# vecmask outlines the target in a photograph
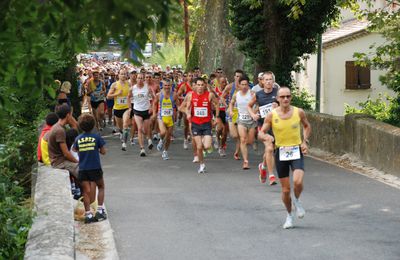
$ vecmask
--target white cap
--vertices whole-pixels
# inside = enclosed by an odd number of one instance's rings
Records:
[[[264,73],[262,72],[261,71],[258,75],[258,78],[261,78],[262,77]]]

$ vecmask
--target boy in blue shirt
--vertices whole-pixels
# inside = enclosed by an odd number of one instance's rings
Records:
[[[100,160],[100,153],[104,155],[106,151],[104,146],[105,142],[102,137],[97,134],[91,132],[95,126],[95,118],[90,114],[82,114],[78,121],[79,128],[85,133],[80,134],[75,140],[73,148],[79,155],[79,173],[78,178],[83,189],[83,199],[85,210],[85,223],[90,223],[105,220],[107,216],[103,206],[104,200],[104,186],[103,173]],[[94,217],[90,210],[90,195],[92,191],[95,194],[96,185],[91,185],[94,181],[98,188],[98,209]]]

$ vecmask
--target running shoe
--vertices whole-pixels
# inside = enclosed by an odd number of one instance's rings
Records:
[[[85,218],[84,223],[87,224],[97,222],[97,220],[91,213],[90,215],[86,215]]]
[[[161,138],[157,145],[157,150],[160,151],[163,149],[163,141]]]
[[[131,137],[130,142],[133,147],[135,145],[135,141],[134,138],[132,138]]]
[[[219,144],[217,136],[215,136],[214,139],[214,148],[217,149],[219,148]]]
[[[163,151],[162,154],[162,159],[165,160],[169,160],[169,159],[167,151]]]
[[[200,166],[198,172],[200,174],[205,173],[206,172],[206,168],[205,164],[200,164]]]
[[[141,148],[140,152],[140,156],[143,157],[147,156],[146,155],[145,149],[143,148]]]
[[[222,157],[225,157],[226,155],[225,149],[221,148],[219,148],[218,153],[219,151],[219,155]]]
[[[126,146],[127,148],[126,143],[122,143],[122,148],[120,148],[124,151],[126,151]]]
[[[186,139],[184,139],[183,146],[183,147],[186,151],[188,148],[188,140]]]
[[[269,180],[270,186],[275,185],[277,184],[276,179],[274,175],[275,174],[270,174],[269,176]]]
[[[234,153],[234,156],[233,156],[235,160],[240,160],[240,157],[238,153]]]
[[[266,178],[267,172],[265,168],[263,167],[263,163],[259,163],[258,167],[259,171],[259,177],[260,183],[264,183],[266,182]]]
[[[157,134],[153,134],[153,140],[156,141],[159,139]]]
[[[244,161],[243,164],[243,168],[242,166],[243,170],[247,170],[250,169],[248,161]]]
[[[288,213],[286,219],[285,223],[283,224],[283,228],[285,229],[289,229],[294,227],[293,222],[293,215]]]
[[[151,139],[148,139],[148,148],[150,151],[153,147],[153,144]]]
[[[300,201],[298,201],[300,200],[295,198],[293,201],[296,211],[296,213],[297,217],[301,219],[302,218],[305,216],[305,211]]]
[[[94,218],[98,221],[102,221],[107,219],[107,215],[104,209],[101,209],[101,211],[98,210],[96,213]]]
[[[258,144],[255,140],[252,146],[254,151],[257,151],[258,149]]]
[[[193,163],[198,163],[199,161],[199,160],[198,156],[194,156]]]

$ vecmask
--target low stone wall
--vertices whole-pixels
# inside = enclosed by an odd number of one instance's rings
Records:
[[[31,230],[29,232],[25,253],[25,259],[36,259],[40,260],[47,259],[75,259],[74,238],[74,227],[73,204],[70,187],[69,175],[68,171],[55,169],[44,166],[40,166],[37,173],[34,197],[34,210],[36,213]]]
[[[325,114],[312,112],[307,112],[307,116],[312,126],[312,134],[310,138],[311,146],[329,152],[339,155],[346,153],[350,153],[356,156],[361,160],[378,169],[383,171],[400,177],[400,128],[395,127],[385,123],[378,121],[367,115],[359,114],[353,114],[343,117],[333,116]]]

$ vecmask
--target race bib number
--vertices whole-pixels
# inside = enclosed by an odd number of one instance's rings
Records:
[[[123,105],[127,104],[127,99],[128,101],[127,97],[118,97],[117,100],[117,104]]]
[[[265,118],[267,114],[271,111],[272,111],[272,103],[259,107],[260,114],[261,118]]]
[[[225,105],[221,99],[219,102],[219,108],[225,108]]]
[[[251,116],[248,114],[239,114],[239,119],[242,121],[247,121],[252,120]]]
[[[208,108],[206,107],[195,107],[194,110],[194,115],[197,117],[207,117],[208,115]]]
[[[280,147],[279,150],[279,155],[280,161],[288,161],[293,160],[300,159],[301,155],[300,154],[300,146],[296,145],[298,146]]]
[[[161,116],[165,117],[166,116],[172,116],[173,114],[173,109],[162,109],[161,112]]]

